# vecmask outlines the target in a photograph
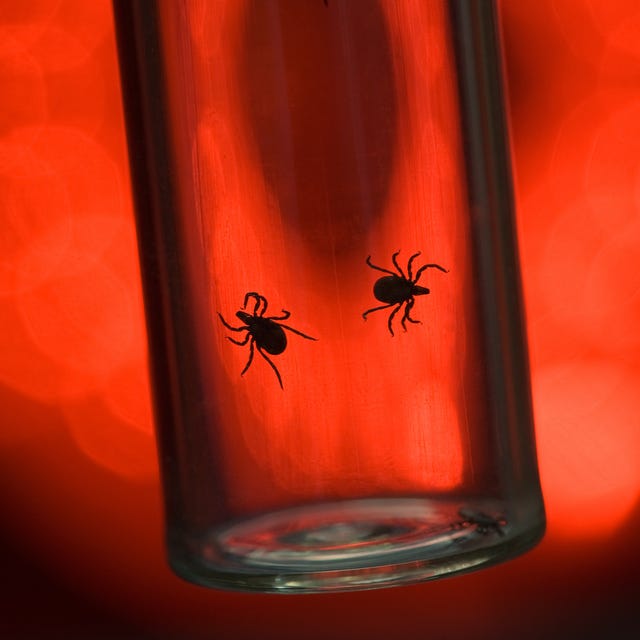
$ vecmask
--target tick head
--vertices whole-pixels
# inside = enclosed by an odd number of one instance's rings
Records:
[[[419,295],[425,295],[430,293],[430,291],[428,288],[417,285],[414,285],[412,289],[412,295],[416,296]]]
[[[236,317],[246,324],[248,324],[250,320],[252,317],[251,315],[244,311],[239,311],[237,312],[236,313]]]

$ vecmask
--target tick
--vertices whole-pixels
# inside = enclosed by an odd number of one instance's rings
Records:
[[[218,315],[225,327],[234,332],[247,332],[242,340],[236,340],[226,335],[227,339],[240,346],[249,345],[249,358],[242,372],[241,377],[248,370],[253,360],[255,349],[266,360],[275,373],[281,388],[284,388],[279,371],[267,354],[274,356],[283,353],[287,346],[287,339],[285,329],[302,337],[309,340],[318,340],[279,322],[290,318],[290,312],[283,309],[281,316],[265,316],[268,305],[267,299],[255,292],[249,292],[245,295],[243,308],[235,313],[236,317],[245,324],[239,327],[234,327],[227,322],[218,311]],[[250,299],[254,300],[252,313],[246,311]]]
[[[367,265],[373,269],[389,274],[378,279],[374,284],[373,291],[375,299],[386,304],[369,309],[362,314],[365,321],[369,313],[395,306],[388,319],[387,325],[392,336],[394,336],[392,325],[393,319],[404,305],[404,310],[401,321],[402,327],[406,333],[406,321],[416,324],[422,324],[419,320],[413,319],[410,314],[415,302],[415,296],[426,295],[430,293],[429,289],[417,284],[423,272],[429,268],[435,268],[447,274],[448,270],[437,264],[432,263],[421,266],[413,276],[413,261],[422,254],[420,252],[413,254],[409,259],[407,266],[407,276],[397,262],[398,251],[392,255],[392,262],[398,273],[372,264],[370,255],[366,260]]]
[[[463,520],[456,525],[457,529],[474,527],[477,532],[483,535],[487,535],[491,533],[496,533],[501,536],[505,535],[503,528],[507,523],[506,519],[502,516],[494,517],[483,512],[468,508],[461,508],[458,513]]]

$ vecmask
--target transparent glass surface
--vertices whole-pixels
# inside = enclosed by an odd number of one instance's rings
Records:
[[[149,334],[158,439],[165,498],[169,560],[175,571],[188,580],[214,587],[282,592],[362,589],[414,582],[494,564],[529,549],[543,535],[544,517],[537,472],[522,321],[507,138],[503,114],[496,21],[491,3],[394,0],[249,0],[128,2],[114,1]]]

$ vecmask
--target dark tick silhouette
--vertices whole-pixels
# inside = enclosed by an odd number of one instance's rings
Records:
[[[388,329],[393,337],[392,320],[404,305],[404,311],[401,321],[402,327],[406,333],[406,321],[416,324],[421,324],[421,322],[412,318],[410,314],[415,302],[415,296],[430,294],[430,289],[416,284],[423,272],[429,268],[436,268],[447,274],[448,270],[439,265],[433,263],[424,265],[418,269],[414,278],[412,270],[413,261],[419,256],[420,252],[414,254],[409,258],[406,277],[397,260],[400,250],[392,254],[392,261],[398,273],[375,265],[371,263],[371,255],[366,258],[367,265],[373,269],[389,274],[378,279],[374,285],[373,292],[376,299],[386,304],[367,310],[362,314],[364,319],[372,312],[395,306],[388,319]]]
[[[250,356],[241,374],[242,377],[252,363],[255,348],[275,372],[281,388],[283,388],[281,376],[276,366],[266,354],[279,355],[286,349],[287,340],[284,328],[308,340],[318,340],[277,321],[289,319],[290,312],[283,309],[281,316],[264,317],[268,304],[266,298],[255,292],[249,292],[245,295],[243,308],[234,315],[245,324],[239,327],[234,327],[229,324],[218,311],[218,315],[225,327],[234,332],[247,332],[243,340],[236,340],[228,336],[226,338],[235,344],[243,346],[249,343]],[[245,311],[251,297],[255,300],[252,313]]]
[[[497,533],[500,537],[505,535],[503,528],[507,523],[506,519],[502,516],[494,517],[483,512],[467,508],[461,508],[458,513],[463,520],[455,525],[454,528],[461,529],[474,527],[477,532],[483,535],[487,535],[491,533]]]

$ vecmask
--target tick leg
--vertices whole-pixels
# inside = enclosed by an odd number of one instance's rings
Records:
[[[448,270],[437,264],[427,264],[420,267],[420,268],[416,274],[415,278],[411,281],[415,284],[419,279],[423,271],[429,268],[436,268],[445,273],[448,273]]]
[[[275,373],[279,382],[281,389],[283,389],[283,385],[281,377],[277,368],[275,365],[263,351],[258,346],[258,351],[271,367]],[[252,342],[252,346],[253,348],[253,344]]]
[[[233,331],[239,332],[248,329],[248,327],[247,326],[243,326],[238,328],[232,326],[224,319],[222,315],[218,312],[218,315],[224,326]]]
[[[392,304],[383,305],[378,307],[372,308],[366,311],[362,314],[363,317],[366,321],[366,316],[371,313],[376,311],[388,308],[392,306],[397,303],[390,303]]]
[[[252,362],[254,355],[254,346],[255,340],[252,339],[250,343],[250,353],[249,358],[245,366],[240,375],[243,376],[244,374],[248,369]]]
[[[267,301],[265,297],[260,295],[255,292],[249,292],[245,295],[243,308],[246,309],[250,297],[256,300],[253,310],[253,315],[263,316],[267,308]],[[263,305],[262,310],[258,314],[258,310],[261,304]]]
[[[251,338],[251,334],[247,333],[244,339],[240,341],[241,340],[236,340],[228,336],[225,337],[231,342],[237,345],[242,346],[246,345],[250,338]]]
[[[406,332],[406,321],[416,324],[422,324],[422,322],[418,320],[414,320],[414,319],[410,317],[410,312],[413,307],[416,299],[412,298],[407,302],[401,323]]]
[[[279,325],[280,327],[288,330],[307,339],[317,341],[317,338],[314,338],[305,334],[286,325],[280,324]]]
[[[408,279],[413,282],[412,271],[412,266],[413,262],[417,257],[421,255],[421,252],[417,252],[411,256],[408,262],[407,270],[408,274]]]
[[[403,303],[399,303],[396,308],[390,315],[387,322],[389,330],[392,336],[394,336],[395,335],[392,328],[392,321],[393,319],[400,309],[402,307]],[[406,327],[405,330],[406,332]]]
[[[397,256],[399,255],[400,251],[401,250],[399,250],[392,255],[392,261],[394,265],[403,279],[407,279],[404,273],[399,265],[397,261]]]
[[[290,312],[284,309],[282,311],[283,315],[281,316],[274,316],[266,318],[268,320],[284,320],[289,318],[290,316]]]
[[[371,263],[370,258],[371,260],[371,256],[368,256],[366,260],[367,265],[374,269],[378,270],[382,272],[387,273],[391,275],[398,275],[392,271],[389,270],[375,265]]]

